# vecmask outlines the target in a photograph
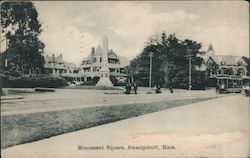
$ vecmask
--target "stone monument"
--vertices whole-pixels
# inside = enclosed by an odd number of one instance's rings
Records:
[[[101,76],[100,74],[100,79],[96,85],[97,86],[113,86],[113,85],[110,80],[109,75],[109,71],[110,73],[108,66],[108,39],[105,35],[103,38],[103,44],[102,59],[102,65],[100,70]]]

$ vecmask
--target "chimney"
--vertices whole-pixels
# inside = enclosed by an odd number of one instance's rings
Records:
[[[62,54],[59,55],[60,59],[62,59]]]
[[[95,53],[95,48],[93,46],[91,49],[91,55],[92,57]]]
[[[53,53],[52,57],[54,61],[55,58],[55,55]]]

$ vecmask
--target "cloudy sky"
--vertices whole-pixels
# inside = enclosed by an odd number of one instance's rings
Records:
[[[66,61],[79,63],[83,57],[87,57],[90,52],[91,47],[96,46],[101,43],[103,35],[109,36],[109,47],[119,54],[131,59],[141,52],[145,43],[152,34],[160,33],[164,30],[167,34],[171,33],[175,33],[178,38],[183,39],[187,38],[201,42],[205,51],[209,44],[212,44],[217,54],[226,55],[240,55],[249,56],[249,28],[248,3],[243,1],[239,2],[233,1],[229,2],[223,1],[204,2],[198,1],[178,2],[174,1],[162,2],[164,1],[152,2],[148,1],[144,2],[117,2],[113,1],[101,2],[82,2],[78,1],[74,2],[65,1],[57,2],[38,2],[34,2],[39,14],[39,19],[42,24],[43,31],[40,38],[44,42],[46,46],[45,50],[47,54],[54,54],[58,55],[61,53]]]

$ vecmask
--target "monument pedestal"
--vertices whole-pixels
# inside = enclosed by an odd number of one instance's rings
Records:
[[[112,82],[110,81],[109,74],[108,72],[103,72],[101,75],[100,79],[96,85],[97,86],[105,86],[109,87],[113,86]]]
[[[102,67],[100,71],[101,73],[100,79],[96,85],[97,86],[107,86],[108,87],[113,86],[112,82],[110,81],[109,74],[109,70],[105,65],[103,68]]]
[[[108,87],[112,87],[113,85],[109,78],[101,77],[97,84],[95,85],[98,86],[103,86]]]

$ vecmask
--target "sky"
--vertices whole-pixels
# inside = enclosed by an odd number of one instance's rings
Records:
[[[149,37],[157,33],[164,31],[168,34],[175,33],[178,39],[191,39],[203,44],[202,50],[206,50],[209,44],[211,43],[217,55],[230,55],[249,56],[249,7],[247,2],[241,1],[211,1],[179,1],[160,1],[156,2],[150,1],[139,2],[135,1],[122,1],[118,2],[112,1],[76,1],[72,2],[68,1],[35,1],[34,4],[38,12],[39,20],[42,25],[42,31],[40,38],[45,44],[45,52],[49,55],[53,54],[57,55],[62,54],[64,60],[69,62],[80,63],[82,59],[90,54],[91,47],[95,47],[102,43],[102,38],[105,34],[109,40],[109,48],[114,50],[118,55],[127,57],[129,61],[139,54],[142,50]]]

